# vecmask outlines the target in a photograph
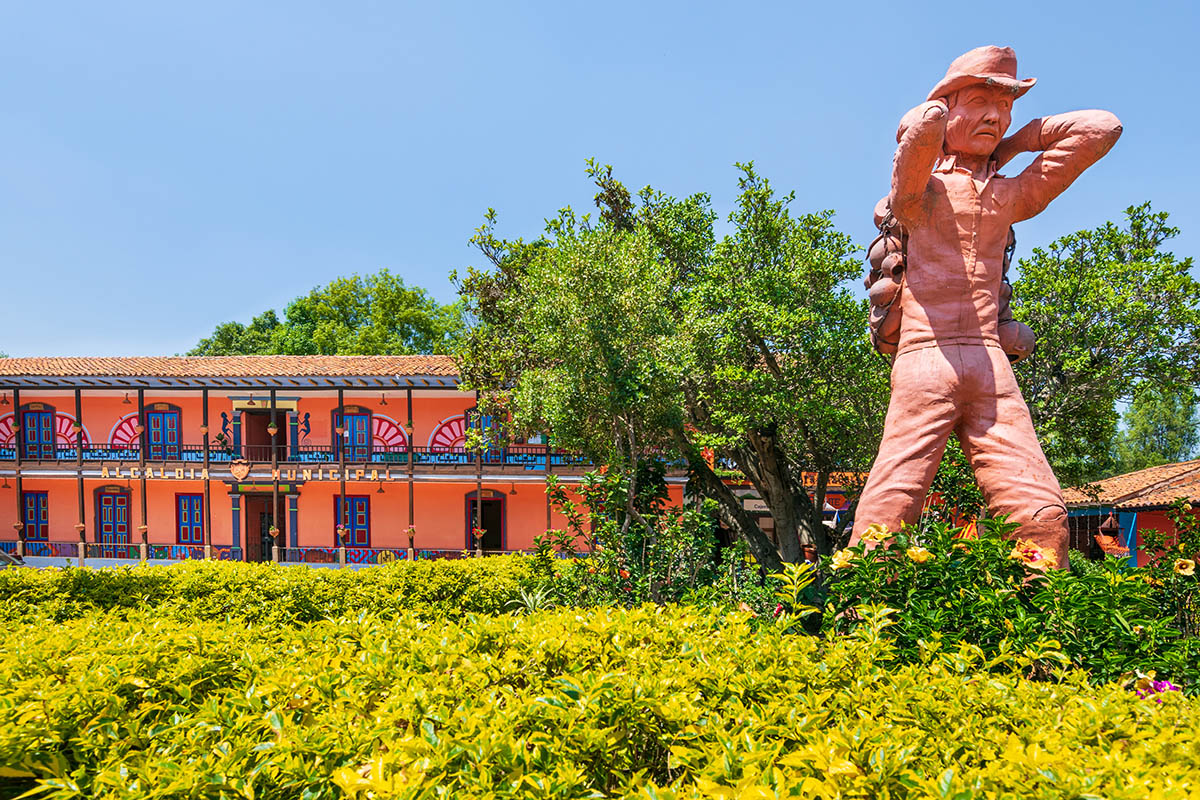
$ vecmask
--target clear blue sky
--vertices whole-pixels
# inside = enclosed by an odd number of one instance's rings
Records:
[[[613,165],[626,183],[682,194],[708,190],[725,214],[736,192],[735,160],[752,160],[781,189],[795,189],[799,210],[834,209],[839,226],[866,242],[873,203],[885,192],[896,121],[940,79],[953,56],[982,43],[1014,46],[1022,74],[1040,81],[1016,106],[1014,127],[1035,116],[1084,107],[1113,109],[1126,125],[1118,147],[1040,217],[1018,227],[1020,254],[1063,233],[1117,218],[1127,205],[1150,199],[1184,230],[1172,247],[1179,256],[1195,254],[1200,237],[1198,4],[1085,2],[987,3],[449,3],[355,2],[55,3],[6,1],[0,7],[0,347],[11,355],[126,355],[183,353],[222,320],[245,320],[337,276],[388,267],[447,302],[455,297],[446,273],[479,261],[466,242],[488,206],[498,209],[502,234],[532,236],[560,205],[590,206],[584,162],[590,155]]]

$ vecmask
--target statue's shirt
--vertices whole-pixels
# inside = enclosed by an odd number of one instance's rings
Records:
[[[1107,152],[1120,134],[1120,123],[1108,112],[1080,111],[1036,120],[1016,135],[1028,139],[1027,149],[1041,151],[1030,166],[1012,179],[993,173],[980,182],[941,150],[943,129],[933,125],[915,126],[903,135],[894,162],[892,209],[909,232],[899,353],[930,346],[972,344],[999,347],[997,320],[1005,248],[1009,227],[1038,213],[1088,167]]]

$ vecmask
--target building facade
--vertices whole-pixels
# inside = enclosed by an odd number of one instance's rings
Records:
[[[465,447],[468,428],[487,428],[496,422],[476,412],[476,396],[460,389],[454,360],[444,356],[234,356],[153,358],[0,358],[0,519],[12,520],[12,535],[0,535],[0,551],[21,552],[30,563],[128,560],[172,561],[193,558],[357,564],[405,558],[525,550],[547,529],[565,527],[565,518],[549,503],[544,486],[552,474],[569,488],[593,465],[536,439],[478,453]],[[667,478],[672,502],[682,503],[684,476],[674,473]]]
[[[1100,480],[1082,488],[1066,489],[1064,495],[1068,505],[1072,548],[1096,558],[1104,553],[1127,557],[1131,566],[1145,566],[1154,554],[1145,547],[1145,532],[1153,530],[1165,535],[1169,541],[1174,540],[1176,527],[1170,512],[1173,505],[1182,500],[1194,516],[1200,508],[1200,459],[1152,467]]]

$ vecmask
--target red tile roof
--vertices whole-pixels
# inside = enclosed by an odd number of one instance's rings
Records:
[[[1068,505],[1075,506],[1090,506],[1101,505],[1129,509],[1167,506],[1177,499],[1186,499],[1192,502],[1200,502],[1200,459],[1149,468],[1104,479],[1083,487],[1069,488],[1063,492]]]
[[[326,377],[359,376],[387,377],[400,376],[457,376],[457,368],[452,357],[440,355],[358,356],[334,356],[251,355],[247,356],[175,357],[56,357],[0,358],[0,377],[52,376],[137,377],[170,377],[193,378],[218,377]]]

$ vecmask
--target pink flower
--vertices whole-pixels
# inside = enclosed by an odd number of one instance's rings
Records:
[[[781,615],[783,611],[783,607],[782,603],[778,603],[773,612],[773,617],[777,618]]]
[[[1167,680],[1160,681],[1150,678],[1144,677],[1135,682],[1135,690],[1138,696],[1142,698],[1157,694],[1161,694],[1167,692],[1177,692],[1182,690],[1179,687]],[[1156,702],[1161,704],[1163,702],[1161,697],[1155,697]]]

